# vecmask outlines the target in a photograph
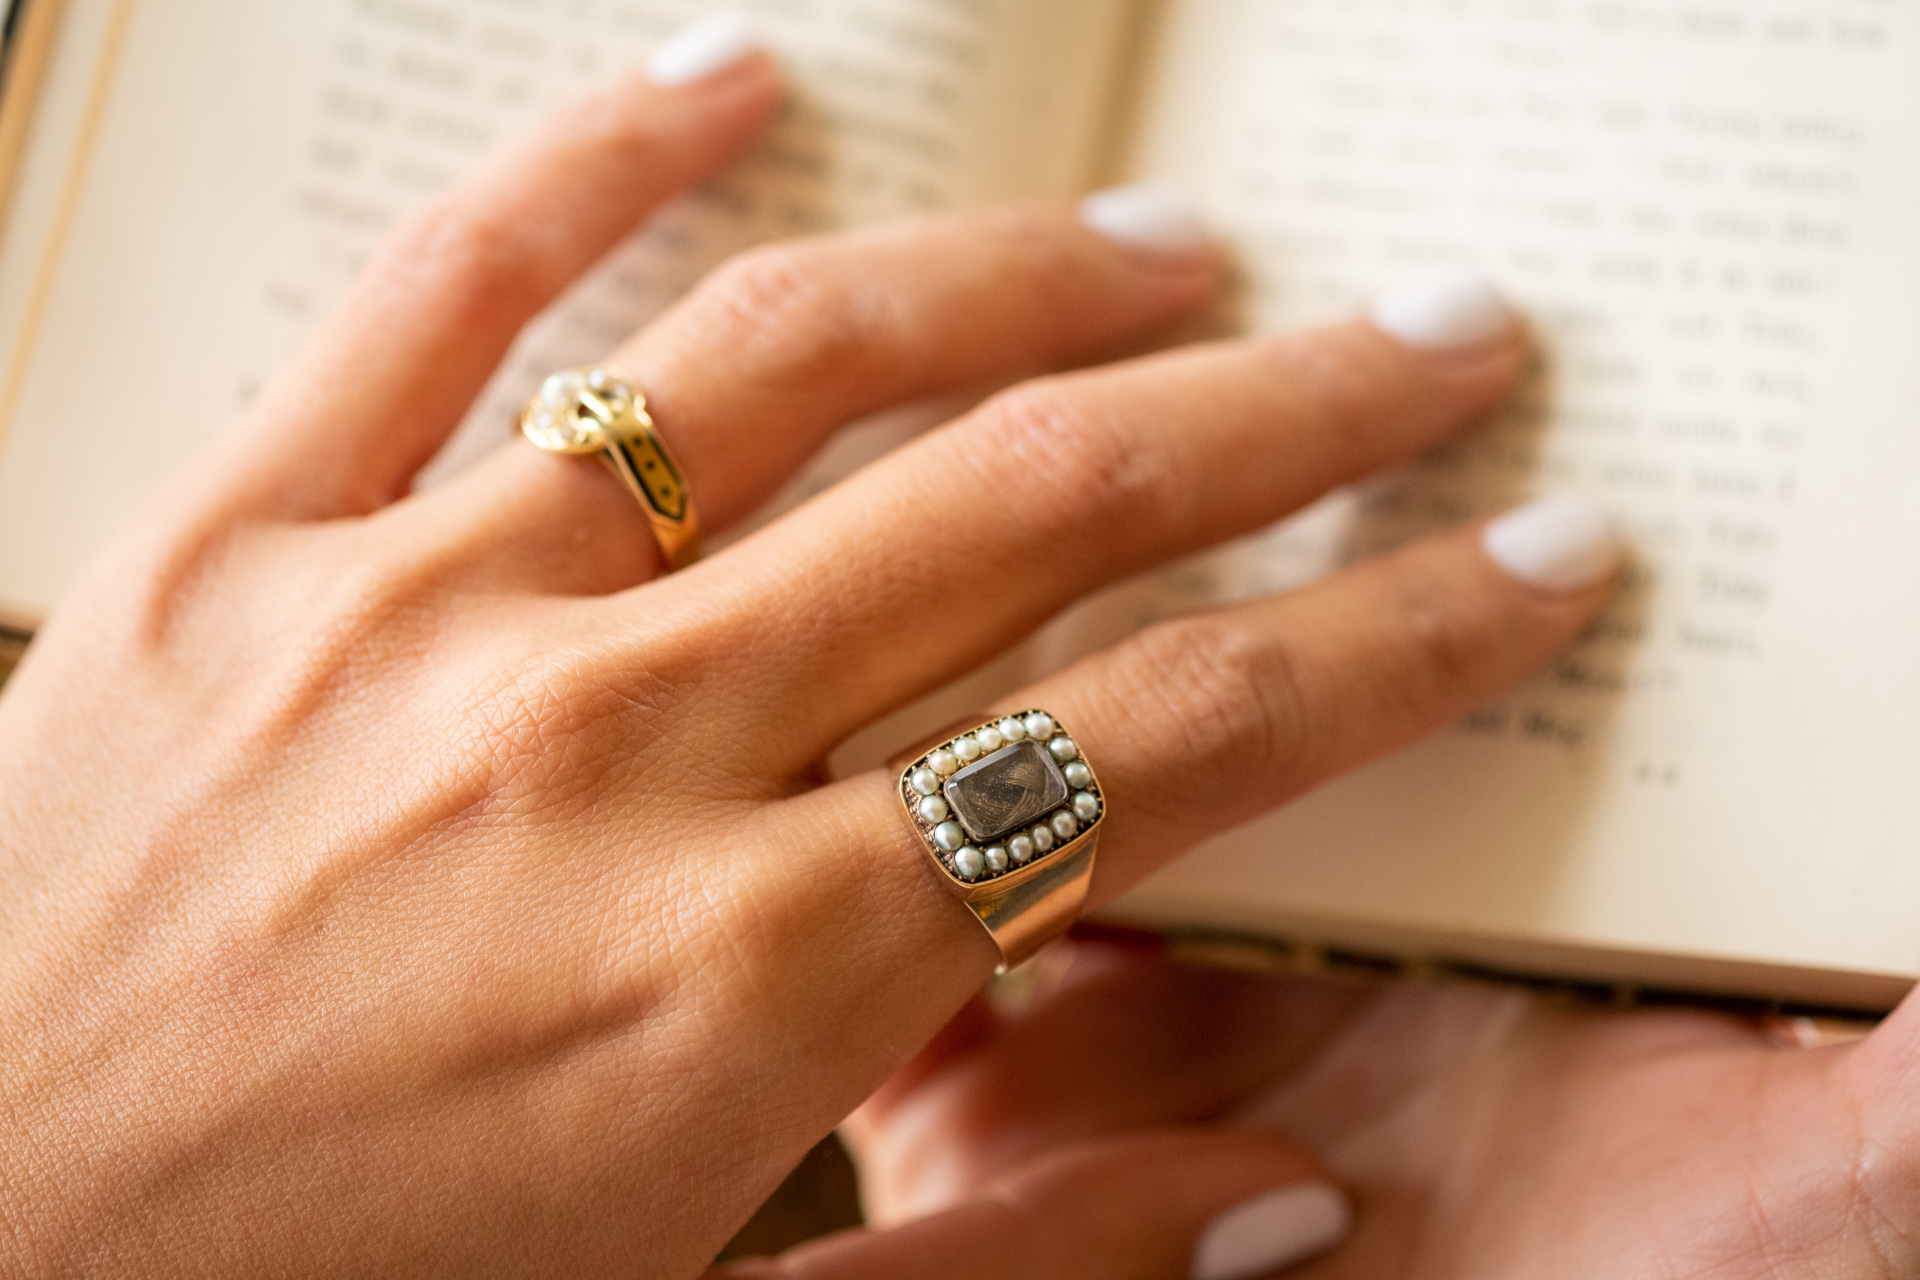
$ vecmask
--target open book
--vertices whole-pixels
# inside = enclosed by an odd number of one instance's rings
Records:
[[[1746,0],[1735,6],[1640,0],[737,0],[789,59],[798,89],[775,135],[731,174],[675,206],[530,330],[437,469],[448,470],[507,439],[515,407],[541,373],[595,358],[727,252],[755,240],[909,211],[1078,192],[1119,179],[1158,177],[1193,192],[1232,241],[1244,270],[1228,314],[1259,328],[1337,316],[1419,266],[1467,261],[1488,270],[1536,320],[1549,360],[1535,387],[1486,431],[1260,535],[1106,593],[973,682],[862,735],[843,760],[874,759],[930,723],[1153,618],[1294,584],[1432,527],[1503,506],[1542,486],[1584,488],[1617,512],[1639,566],[1607,619],[1542,677],[1451,730],[1201,850],[1121,902],[1113,919],[1198,936],[1241,936],[1450,964],[1867,1010],[1888,1008],[1920,974],[1920,662],[1920,320],[1920,6],[1883,0]],[[152,480],[227,419],[301,339],[397,217],[583,81],[613,73],[708,5],[683,0],[24,0],[0,126],[8,206],[0,256],[0,614],[29,628]],[[897,424],[850,435],[796,493],[885,442]]]

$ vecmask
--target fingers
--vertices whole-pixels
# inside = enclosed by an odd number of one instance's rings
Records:
[[[1144,252],[1092,230],[1072,208],[1010,209],[897,224],[758,250],[734,261],[616,356],[640,378],[688,468],[706,484],[703,500],[721,526],[757,507],[831,429],[866,413],[929,395],[1052,369],[1098,357],[1190,311],[1209,297],[1219,272],[1216,253],[1200,244],[1177,252]]]
[[[651,412],[683,467],[707,529],[722,529],[760,506],[833,429],[870,412],[937,394],[996,383],[1107,354],[1192,310],[1210,295],[1219,269],[1215,253],[1199,243],[1152,251],[1096,231],[1072,208],[1042,208],[925,219],[769,246],[734,259],[611,359],[645,388]],[[504,451],[443,505],[488,516],[471,530],[477,557],[509,565],[526,547],[589,538],[609,553],[598,558],[523,556],[550,590],[608,591],[640,581],[653,569],[653,544],[637,504],[603,469],[526,448]]]
[[[703,77],[669,85],[642,74],[571,108],[414,218],[391,238],[301,358],[268,388],[249,420],[269,427],[235,432],[223,456],[237,501],[282,518],[321,518],[372,511],[402,494],[462,416],[525,322],[664,201],[718,169],[759,132],[781,100],[781,77],[765,54],[749,54]]]
[[[1080,664],[1024,696],[1058,709],[1097,768],[1110,806],[1089,909],[1109,899],[1185,848],[1462,716],[1528,675],[1574,638],[1606,602],[1619,550],[1602,514],[1584,499],[1555,497],[1491,523],[1428,541],[1301,591],[1234,609],[1160,625]]]
[[[1335,1247],[1349,1230],[1350,1211],[1343,1197],[1290,1148],[1270,1138],[1220,1132],[1170,1131],[1089,1143],[1035,1159],[985,1187],[979,1196],[948,1211],[887,1231],[858,1231],[828,1238],[773,1259],[736,1264],[717,1273],[728,1280],[868,1280],[882,1276],[912,1276],[919,1280],[1164,1280],[1170,1277],[1227,1280],[1264,1276]]]
[[[778,651],[745,645],[741,695],[764,700],[782,690],[807,690],[805,729],[774,744],[795,754],[785,767],[812,759],[876,716],[976,665],[1074,599],[1105,582],[1270,522],[1348,480],[1426,447],[1478,417],[1511,386],[1527,357],[1523,338],[1514,324],[1464,350],[1419,348],[1370,323],[1356,322],[1317,332],[1192,349],[1102,371],[1028,384],[852,480],[759,536],[738,569],[756,609],[783,617],[789,628]]]
[[[1546,499],[1492,523],[1426,541],[1308,588],[1252,604],[1154,626],[1018,695],[1008,705],[1049,707],[1074,727],[1080,747],[1099,773],[1108,808],[1089,911],[1200,841],[1451,722],[1534,671],[1593,619],[1608,596],[1619,549],[1601,514],[1582,498]]]
[[[1051,949],[1042,963],[1043,982],[1058,972],[1058,987],[1017,1014],[994,1017],[975,1004],[840,1128],[861,1168],[862,1199],[869,1224],[885,1225],[948,1208],[1012,1167],[1046,1150],[1129,1132],[1228,1116],[1245,1098],[1297,1067],[1375,999],[1370,986],[1196,968],[1171,962],[1161,954],[1078,940]],[[1073,1081],[1070,1090],[1033,1090],[1023,1084],[1030,1080]]]
[[[1496,522],[1428,541],[1290,595],[1154,628],[1011,698],[999,711],[1041,705],[1061,715],[1099,775],[1106,805],[1089,909],[1103,903],[1203,839],[1456,718],[1533,671],[1586,624],[1602,605],[1617,550],[1603,519],[1587,502],[1554,500]],[[720,932],[751,929],[768,963],[756,969],[746,1016],[763,1019],[772,1039],[794,1050],[867,1060],[900,1043],[924,1043],[990,972],[998,956],[976,917],[941,885],[899,803],[896,779],[876,771],[774,805],[754,854],[715,867],[730,902]],[[822,969],[836,975],[832,985],[809,981]]]

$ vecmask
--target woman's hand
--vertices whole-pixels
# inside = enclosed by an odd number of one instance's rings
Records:
[[[977,1003],[845,1127],[859,1162],[869,1218],[885,1229],[846,1234],[793,1252],[778,1269],[745,1263],[741,1277],[825,1280],[908,1273],[870,1265],[913,1248],[941,1263],[911,1270],[927,1280],[993,1275],[1171,1277],[1173,1258],[1199,1225],[1169,1188],[1201,1196],[1234,1173],[1207,1166],[1206,1143],[1293,1142],[1346,1190],[1356,1209],[1347,1243],[1289,1275],[1305,1280],[1580,1280],[1636,1276],[1692,1280],[1735,1276],[1904,1277],[1920,1273],[1920,1005],[1912,1001],[1864,1042],[1802,1050],[1753,1023],[1691,1011],[1597,1012],[1547,1005],[1518,992],[1206,973],[1103,945],[1078,944],[1045,957],[1047,993],[1027,1012],[1003,1018]],[[1024,1272],[981,1266],[985,1259],[1069,1240],[1080,1269]],[[1275,1221],[1264,1236],[1278,1260],[1327,1244],[1297,1217]],[[1089,1229],[1102,1201],[1131,1205],[1133,1233]],[[1051,1196],[1048,1216],[1023,1215],[1017,1189],[1037,1183]],[[1037,1077],[1071,1084],[1042,1096],[1018,1086]]]
[[[662,200],[713,171],[757,133],[781,97],[772,63],[755,54],[689,84],[634,81],[573,112],[401,231],[327,329],[231,432],[140,515],[42,631],[0,706],[0,1252],[9,1275],[695,1275],[801,1154],[895,1072],[976,993],[997,957],[975,919],[936,883],[882,773],[821,785],[819,761],[848,734],[995,655],[1063,606],[1102,584],[1258,526],[1467,425],[1507,390],[1527,356],[1513,325],[1465,335],[1432,299],[1316,333],[1214,345],[1019,385],[690,571],[659,580],[650,531],[628,494],[596,466],[515,444],[455,483],[411,497],[408,490],[527,319]],[[1094,221],[1057,208],[940,219],[749,254],[614,356],[643,386],[711,527],[740,520],[837,425],[883,406],[1093,361],[1144,340],[1205,302],[1218,274],[1212,255],[1119,202]],[[1455,717],[1529,671],[1585,624],[1607,589],[1589,573],[1570,586],[1552,537],[1494,559],[1467,529],[1291,596],[1153,629],[1015,699],[1061,712],[1098,763],[1110,808],[1092,901],[1104,902],[1196,840]],[[1305,1169],[1275,1142],[1235,1140],[1188,1216]],[[1071,1106],[1073,1082],[1039,1077],[1002,1082],[1006,1107]]]

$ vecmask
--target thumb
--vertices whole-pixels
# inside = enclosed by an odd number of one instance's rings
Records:
[[[944,1211],[885,1231],[854,1230],[804,1245],[777,1258],[749,1260],[718,1269],[709,1280],[875,1280],[886,1276],[924,1280],[1166,1280],[1170,1277],[1224,1280],[1267,1276],[1337,1245],[1349,1231],[1350,1213],[1346,1199],[1292,1148],[1270,1137],[1220,1131],[1174,1130],[1104,1139],[1041,1155],[986,1184],[975,1197]]]

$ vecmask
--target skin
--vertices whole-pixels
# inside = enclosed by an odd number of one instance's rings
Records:
[[[1509,388],[1529,357],[1517,330],[1467,352],[1419,352],[1361,323],[1113,362],[1205,304],[1219,264],[1123,249],[1050,207],[926,221],[748,254],[613,356],[644,385],[714,528],[751,512],[834,427],[879,407],[964,388],[1011,387],[758,534],[667,580],[633,501],[595,466],[514,445],[450,486],[411,496],[410,485],[528,318],[661,201],[725,164],[778,108],[778,73],[758,57],[688,87],[624,83],[559,120],[401,231],[327,329],[232,431],[142,510],[43,630],[0,705],[0,1270],[9,1276],[696,1275],[806,1149],[871,1097],[852,1125],[876,1227],[743,1269],[795,1276],[1178,1276],[1212,1216],[1276,1185],[1332,1174],[1358,1197],[1354,1241],[1304,1275],[1904,1275],[1914,1270],[1910,1012],[1848,1051],[1786,1054],[1737,1025],[1692,1015],[1580,1016],[1481,993],[1336,988],[1190,973],[1108,950],[1061,949],[1044,999],[1007,1019],[973,1001],[997,957],[975,920],[933,880],[880,773],[824,782],[820,760],[851,732],[975,666],[1099,585],[1258,526],[1469,425]],[[1052,708],[1076,729],[1113,802],[1092,897],[1103,903],[1199,838],[1451,720],[1532,670],[1592,618],[1607,590],[1548,593],[1504,575],[1466,528],[1287,597],[1153,629],[1009,700]]]
[[[871,1230],[804,1247],[765,1274],[814,1280],[893,1273],[871,1267],[889,1234],[910,1234],[952,1268],[913,1273],[955,1277],[1003,1273],[970,1264],[960,1228],[966,1214],[1071,1152],[1113,1151],[1139,1184],[1163,1175],[1128,1154],[1128,1145],[1258,1134],[1291,1140],[1353,1197],[1356,1228],[1344,1246],[1285,1274],[1306,1280],[1573,1277],[1905,1277],[1920,1271],[1916,1224],[1912,1006],[1862,1041],[1841,1048],[1797,1049],[1766,1028],[1693,1012],[1597,1013],[1547,1006],[1519,993],[1488,989],[1354,983],[1196,971],[1099,944],[1049,954],[1046,996],[1013,1017],[977,1005],[843,1129],[858,1157]],[[1014,1275],[1175,1276],[1170,1264],[1119,1257],[1103,1271],[1012,1269]],[[1039,1097],[1014,1085],[1036,1074],[1075,1082],[1070,1092]],[[1074,1230],[1071,1216],[1046,1222],[1044,1235]]]

